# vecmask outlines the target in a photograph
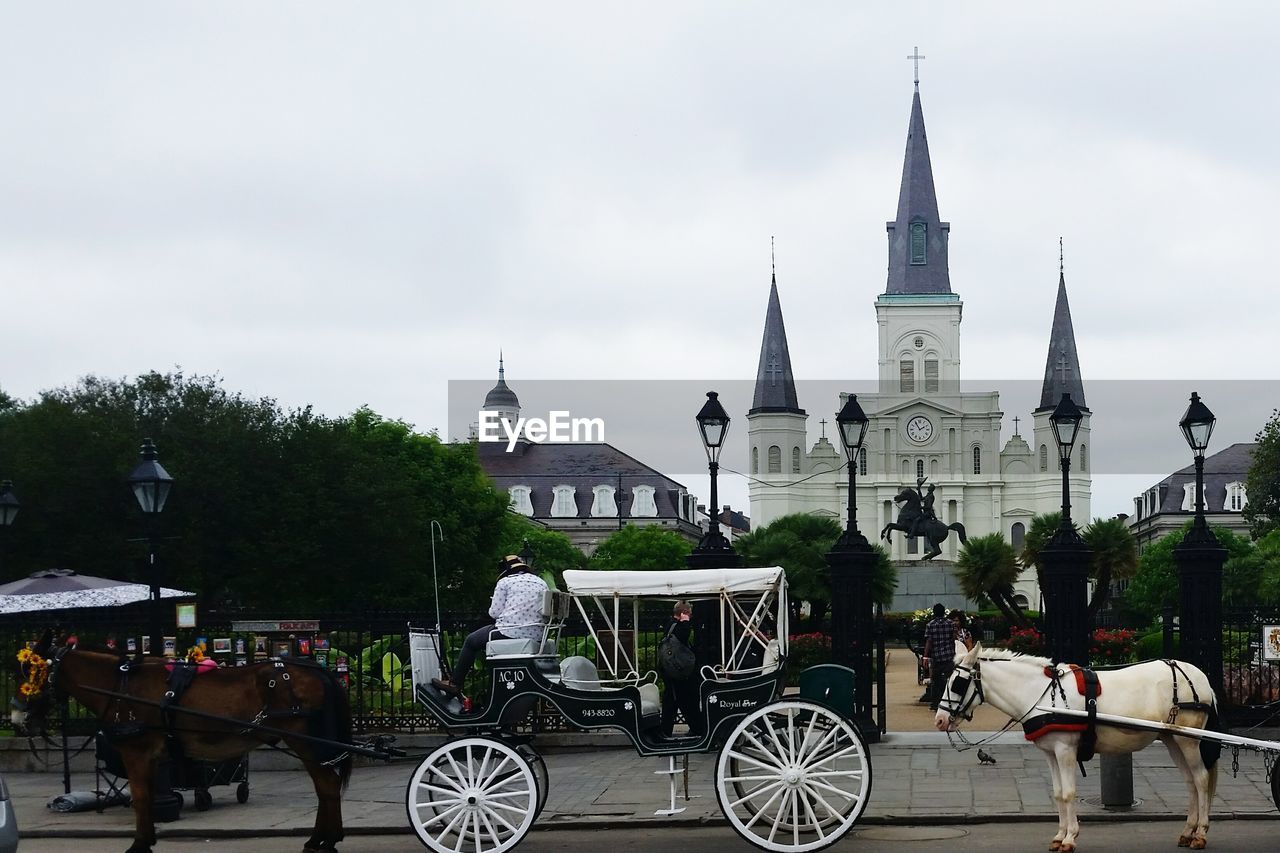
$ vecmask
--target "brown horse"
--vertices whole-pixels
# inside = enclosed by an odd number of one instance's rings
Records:
[[[313,781],[319,804],[314,831],[305,844],[304,851],[333,851],[344,836],[340,800],[351,773],[352,756],[339,746],[351,742],[351,717],[345,692],[324,668],[297,662],[272,661],[243,667],[211,669],[194,677],[177,702],[179,710],[161,711],[169,686],[169,673],[163,660],[151,658],[140,664],[114,654],[71,648],[57,649],[48,664],[48,684],[29,697],[26,718],[15,720],[29,731],[43,729],[54,695],[72,697],[102,720],[102,726],[123,759],[129,780],[136,823],[134,842],[125,853],[150,853],[156,839],[152,809],[153,783],[158,761],[170,754],[169,735],[175,737],[177,750],[183,758],[212,762],[231,761],[263,743],[274,744],[281,741],[301,759]],[[49,654],[47,637],[33,650],[43,658]]]

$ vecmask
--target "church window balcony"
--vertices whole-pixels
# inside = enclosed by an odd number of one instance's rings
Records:
[[[867,451],[865,447],[862,447],[859,452],[859,476],[866,476],[868,472]]]
[[[915,365],[913,360],[905,359],[900,361],[900,393],[915,393]]]
[[[774,445],[769,447],[768,452],[768,465],[767,472],[771,474],[779,474],[782,472],[781,451],[780,446]]]
[[[910,252],[911,258],[910,263],[914,265],[921,265],[926,263],[927,241],[927,225],[921,221],[911,224],[910,237]]]
[[[793,447],[792,452],[791,473],[796,474],[801,473],[801,452],[799,447]]]
[[[916,478],[919,479],[925,477],[925,464],[923,459],[916,459]]]

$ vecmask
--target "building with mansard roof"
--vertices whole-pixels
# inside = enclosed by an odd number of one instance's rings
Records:
[[[1248,502],[1246,482],[1258,444],[1250,442],[1234,444],[1204,459],[1203,485],[1206,518],[1211,525],[1225,527],[1242,536],[1250,536],[1250,526],[1242,514]],[[1161,538],[1185,526],[1195,515],[1195,468],[1193,464],[1172,473],[1134,498],[1134,513],[1127,522],[1138,543],[1139,552]]]
[[[696,544],[702,535],[696,498],[684,485],[605,442],[531,442],[521,437],[509,450],[506,441],[476,443],[481,469],[510,496],[512,510],[547,528],[560,531],[589,557],[599,543],[625,525],[655,525],[667,528]],[[482,408],[516,424],[520,418],[520,405],[517,395],[505,382],[505,366],[500,356],[498,382],[487,394]]]
[[[1031,433],[1002,439],[1003,413],[997,391],[961,391],[961,328],[963,301],[951,288],[948,259],[950,224],[940,218],[918,83],[912,103],[896,218],[887,223],[888,271],[886,287],[873,300],[879,348],[877,391],[857,397],[871,421],[857,471],[857,516],[870,539],[898,516],[894,496],[923,477],[936,488],[934,510],[943,523],[962,522],[971,537],[998,531],[1019,550],[1033,516],[1061,509],[1061,473],[1048,416],[1065,393],[1086,413],[1074,450],[1069,483],[1074,517],[1090,518],[1090,427],[1065,280],[1060,266],[1040,403],[1031,416]],[[806,405],[826,413],[837,413],[847,399],[799,400],[775,272],[769,294],[752,408],[748,413],[751,518],[758,527],[788,513],[813,513],[843,520],[848,501],[844,451],[824,436],[809,446]],[[951,536],[938,560],[920,563],[921,544],[895,533],[889,550],[899,567],[899,586],[892,610],[914,610],[941,601],[949,607],[966,605],[951,567],[960,543]],[[1033,572],[1025,572],[1016,592],[1032,608],[1040,602]],[[1044,288],[1043,305],[1048,308],[1050,287]]]

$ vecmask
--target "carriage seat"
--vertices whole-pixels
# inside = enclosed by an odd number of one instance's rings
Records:
[[[540,654],[545,655],[556,655],[556,645],[554,641],[550,640],[540,643],[538,639],[496,639],[489,640],[486,646],[486,656],[491,659],[497,657],[531,656]]]
[[[561,682],[564,686],[579,690],[594,691],[618,690],[623,688],[601,682],[596,665],[588,658],[581,656],[573,656],[563,660],[560,665]],[[643,683],[636,685],[640,693],[642,722],[647,725],[656,723],[661,718],[661,699],[656,683]]]

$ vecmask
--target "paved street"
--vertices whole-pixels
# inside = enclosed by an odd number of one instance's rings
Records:
[[[978,825],[872,826],[855,831],[833,849],[870,853],[1023,853],[1047,849],[1054,825],[1042,823],[990,823]],[[636,828],[622,831],[617,828],[593,830],[542,830],[531,833],[518,849],[523,853],[598,853],[607,844],[612,853],[666,853],[681,848],[706,853],[748,853],[753,849],[726,827]],[[1085,824],[1081,837],[1081,851],[1128,853],[1165,853],[1177,849],[1174,842],[1182,824],[1178,821]],[[299,838],[258,838],[230,839],[185,838],[162,841],[155,853],[298,853],[302,846]],[[1212,827],[1209,849],[1218,853],[1256,853],[1275,849],[1276,821],[1227,821]],[[120,853],[129,843],[123,839],[35,839],[22,842],[22,853]],[[340,853],[414,853],[425,849],[412,836],[352,836],[339,847]]]

